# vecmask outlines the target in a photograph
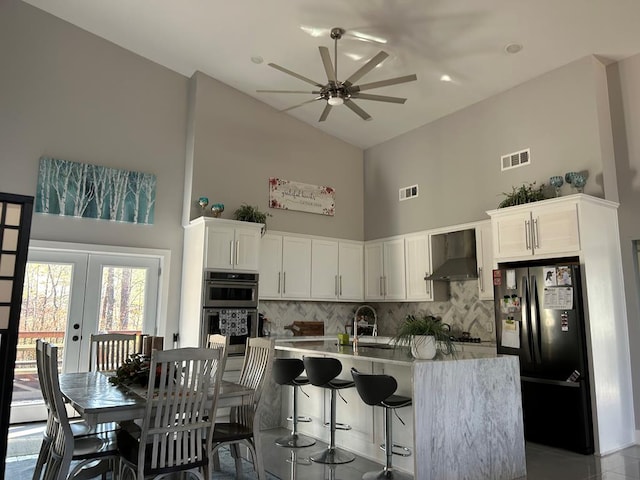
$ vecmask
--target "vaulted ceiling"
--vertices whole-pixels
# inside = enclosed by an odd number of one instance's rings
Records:
[[[316,98],[311,94],[256,93],[257,89],[313,91],[318,89],[299,79],[268,66],[272,62],[319,83],[328,83],[318,47],[327,46],[333,60],[334,44],[328,33],[332,27],[341,27],[347,31],[338,44],[338,80],[343,81],[382,49],[390,56],[357,83],[366,83],[416,73],[417,81],[374,89],[366,93],[407,98],[405,105],[365,100],[355,102],[373,118],[366,122],[345,106],[333,107],[325,122],[318,121],[324,108],[324,99],[284,112],[361,148],[370,147],[496,94],[586,55],[594,54],[607,61],[616,61],[640,52],[640,1],[631,0],[326,0],[317,3],[309,0],[179,0],[24,0],[30,4],[188,77],[198,70],[280,110]],[[507,45],[522,46],[518,53],[507,53]],[[442,81],[445,74],[451,81]]]

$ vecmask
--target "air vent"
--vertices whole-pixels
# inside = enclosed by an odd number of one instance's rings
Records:
[[[520,151],[501,156],[501,169],[502,171],[523,166],[530,164],[530,149],[525,149]]]
[[[417,197],[418,195],[418,185],[412,185],[414,186],[404,187],[400,189],[399,190],[399,200],[402,201]]]

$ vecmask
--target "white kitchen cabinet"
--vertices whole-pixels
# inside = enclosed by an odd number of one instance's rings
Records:
[[[311,286],[311,299],[362,301],[363,297],[363,248],[360,242],[344,242],[330,239],[312,238]]]
[[[208,269],[250,271],[259,271],[259,260],[261,229],[263,225],[211,218],[204,219],[206,223],[205,234],[205,248],[204,267]]]
[[[406,296],[404,245],[404,237],[389,240],[365,243],[365,300],[404,300]]]
[[[496,260],[513,259],[528,259],[534,256],[546,258],[580,252],[580,233],[578,223],[578,206],[575,201],[571,201],[571,196],[546,201],[501,209],[488,212],[491,217],[493,228],[493,249]]]
[[[268,233],[262,238],[261,249],[260,278],[259,295],[260,299],[309,299],[311,282],[311,239],[304,237],[286,236],[273,233]]]
[[[493,287],[493,252],[492,229],[491,221],[486,221],[476,226],[476,255],[478,270],[478,288],[480,300],[493,300],[494,296]]]
[[[406,299],[413,301],[440,301],[448,299],[448,289],[446,283],[426,280],[426,277],[431,274],[432,268],[430,246],[430,235],[426,232],[407,235],[404,237],[405,245],[405,262],[406,284]]]

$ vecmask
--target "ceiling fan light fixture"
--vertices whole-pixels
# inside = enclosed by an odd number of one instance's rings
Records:
[[[342,97],[335,95],[337,96],[330,96],[327,101],[328,104],[332,106],[338,106],[343,104],[344,103],[344,99]]]

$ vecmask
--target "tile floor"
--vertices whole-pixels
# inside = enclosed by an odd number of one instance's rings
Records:
[[[640,445],[633,446],[605,457],[587,456],[534,444],[527,444],[526,448],[528,480],[640,480]],[[364,472],[378,470],[382,467],[364,458],[357,458],[354,462],[331,469],[325,466],[308,462],[308,456],[326,446],[320,442],[313,446],[295,451],[297,463],[291,464],[292,450],[276,446],[273,440],[288,433],[285,429],[274,429],[263,432],[263,444],[266,470],[283,480],[309,480],[324,479],[359,480]],[[10,432],[8,454],[12,461],[38,452],[41,438],[42,426],[36,424],[22,426]],[[458,479],[441,479],[445,480],[460,480]]]

